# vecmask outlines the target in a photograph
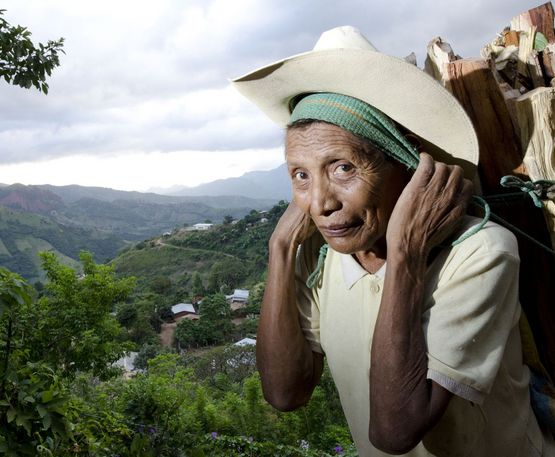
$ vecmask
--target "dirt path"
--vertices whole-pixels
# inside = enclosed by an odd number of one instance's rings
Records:
[[[233,255],[221,252],[199,248],[193,248],[178,246],[171,244],[165,243],[162,241],[158,241],[156,245],[161,246],[172,248],[189,251],[197,251],[203,253],[208,253],[212,254],[217,253],[230,258],[240,261],[241,260],[237,257]]]
[[[161,326],[161,330],[159,335],[161,344],[162,346],[172,348],[173,347],[175,328],[176,330],[177,323],[173,322],[174,323],[163,323]]]

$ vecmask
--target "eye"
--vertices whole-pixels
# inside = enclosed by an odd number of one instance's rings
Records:
[[[298,170],[299,171],[295,171],[292,175],[292,180],[297,181],[302,181],[308,179],[308,175],[306,172]]]
[[[334,173],[337,174],[341,175],[350,174],[354,172],[355,168],[351,163],[347,163],[343,162],[342,163],[338,163],[334,170]]]

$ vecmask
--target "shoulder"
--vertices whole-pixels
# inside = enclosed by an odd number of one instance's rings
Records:
[[[492,256],[503,255],[510,256],[518,259],[518,246],[516,238],[512,232],[505,228],[489,220],[486,225],[480,230],[452,248],[452,251],[459,256],[473,256],[488,255]],[[480,219],[466,215],[458,231],[454,235],[454,239],[456,239],[480,223]]]
[[[431,288],[447,285],[451,286],[455,282],[463,281],[470,288],[468,281],[479,277],[479,282],[498,283],[501,276],[512,281],[518,277],[520,262],[516,237],[510,231],[495,223],[489,221],[483,228],[454,246],[446,247],[439,252],[429,266],[427,278]],[[480,223],[480,219],[472,217],[465,217],[457,232],[453,234],[453,240],[457,239],[468,230]]]

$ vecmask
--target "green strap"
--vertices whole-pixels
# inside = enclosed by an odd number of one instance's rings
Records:
[[[324,265],[329,245],[325,244],[320,247],[319,254],[317,265],[314,271],[311,273],[306,282],[307,287],[311,289],[318,285],[320,281],[323,274]]]

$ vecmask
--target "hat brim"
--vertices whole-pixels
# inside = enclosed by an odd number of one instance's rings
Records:
[[[425,141],[424,145],[436,160],[462,166],[467,177],[474,177],[479,156],[478,140],[471,121],[457,100],[436,81],[417,67],[402,60],[379,52],[359,49],[328,49],[299,54],[263,67],[232,81],[237,90],[256,105],[277,124],[283,127],[287,125],[291,112],[291,101],[300,94],[331,92],[351,96],[372,105]]]

